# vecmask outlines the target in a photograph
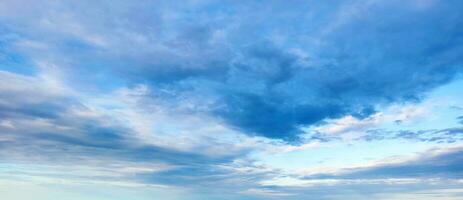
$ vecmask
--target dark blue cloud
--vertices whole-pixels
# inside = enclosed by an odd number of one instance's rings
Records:
[[[276,138],[280,138],[289,140],[294,139],[294,136],[301,132],[296,126],[306,124],[312,124],[320,121],[326,117],[336,118],[345,113],[340,105],[323,105],[319,106],[315,105],[292,105],[284,106],[285,100],[276,97],[267,99],[259,95],[235,93],[225,97],[226,108],[216,110],[216,114],[223,118],[228,122],[246,132],[253,134],[260,134],[265,133],[265,137]]]
[[[420,101],[428,91],[460,77],[463,68],[460,56],[463,52],[462,3],[458,1],[436,1],[429,7],[424,7],[418,2],[384,1],[369,3],[355,1],[328,3],[301,1],[293,5],[287,5],[276,1],[264,5],[254,2],[228,2],[218,4],[212,2],[175,4],[164,2],[155,5],[148,2],[142,5],[127,3],[102,2],[96,7],[85,2],[73,6],[58,4],[53,6],[69,12],[69,22],[49,17],[51,26],[64,27],[68,23],[74,22],[82,26],[80,32],[73,34],[63,31],[52,31],[55,37],[47,37],[46,43],[52,46],[48,51],[54,55],[62,55],[65,59],[54,59],[71,66],[68,70],[77,75],[69,77],[69,81],[86,88],[89,81],[98,85],[125,84],[146,84],[157,90],[166,92],[153,94],[153,98],[164,99],[174,106],[186,101],[196,106],[187,112],[206,112],[230,126],[248,134],[295,141],[301,132],[300,127],[317,124],[328,118],[337,118],[348,115],[363,118],[375,113],[375,107],[391,103],[413,102]],[[2,19],[13,30],[27,32],[26,36],[35,40],[43,40],[42,35],[51,31],[40,26],[36,32],[29,33]],[[23,24],[34,26],[35,19],[30,19]],[[138,13],[133,16],[126,13]],[[109,14],[102,15],[103,10]],[[80,15],[85,10],[86,15]],[[126,21],[115,20],[121,18]]]
[[[188,84],[199,91],[208,91],[218,98],[217,107],[212,108],[212,114],[222,119],[231,126],[250,134],[261,135],[272,138],[295,139],[300,131],[300,127],[321,122],[324,119],[352,115],[362,118],[374,113],[375,105],[396,102],[420,101],[426,91],[449,82],[461,73],[462,65],[459,55],[463,52],[461,48],[463,31],[460,20],[461,15],[458,10],[462,7],[461,3],[448,4],[438,3],[426,11],[416,11],[406,5],[397,5],[393,3],[381,3],[365,10],[359,10],[358,17],[351,18],[331,32],[319,37],[323,44],[316,47],[309,43],[288,43],[283,46],[264,39],[237,41],[247,45],[230,47],[239,56],[224,56],[218,61],[205,56],[202,62],[204,66],[192,69],[174,65],[170,65],[169,71],[162,70],[162,66],[153,66],[140,68],[146,75],[138,78],[145,78],[156,85],[160,85],[174,91]],[[293,35],[304,34],[304,29],[291,23],[286,25]],[[309,58],[305,58],[290,51],[292,47],[308,51]],[[199,42],[193,35],[187,41],[204,43],[204,37]],[[235,34],[245,35],[244,30],[238,30]],[[297,16],[290,15],[287,17],[297,21]],[[196,84],[199,82],[208,82],[211,84]],[[267,25],[257,22],[256,26]],[[398,15],[390,15],[391,11]],[[309,51],[310,47],[317,50]]]

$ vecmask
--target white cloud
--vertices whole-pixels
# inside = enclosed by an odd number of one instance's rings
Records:
[[[428,114],[427,110],[429,109],[429,103],[422,103],[424,104],[400,106],[398,105],[393,105],[387,108],[382,111],[363,119],[359,119],[355,117],[349,115],[339,119],[332,120],[328,120],[327,124],[319,126],[313,127],[313,130],[323,134],[332,135],[337,135],[355,132],[356,133],[360,133],[369,129],[373,129],[378,128],[382,125],[393,123],[410,123],[420,119],[427,114]]]

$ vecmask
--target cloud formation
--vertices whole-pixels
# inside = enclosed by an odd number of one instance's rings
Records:
[[[112,118],[97,110],[93,110],[81,102],[68,91],[47,90],[51,88],[39,78],[13,74],[6,72],[0,72],[1,109],[0,134],[1,163],[11,164],[20,168],[15,172],[16,176],[24,175],[41,177],[46,172],[50,178],[74,180],[83,178],[90,179],[96,175],[99,180],[124,182],[128,184],[171,185],[179,185],[178,181],[181,177],[188,176],[185,180],[193,178],[195,183],[207,182],[214,179],[201,180],[197,177],[217,176],[223,173],[232,174],[231,170],[224,168],[220,173],[219,166],[226,166],[243,154],[245,150],[235,152],[230,148],[228,153],[224,155],[219,152],[211,155],[208,151],[187,152],[170,147],[164,147],[143,140],[130,127],[118,124],[117,119]],[[172,173],[180,177],[173,183],[163,181],[172,178]],[[202,146],[207,146],[208,142],[204,140]],[[41,173],[34,168],[43,168]],[[146,178],[156,176],[161,178],[152,179]],[[67,169],[75,172],[67,174]],[[52,167],[46,167],[52,163]],[[201,170],[196,172],[192,169]],[[75,166],[78,161],[79,165]]]
[[[211,8],[220,7],[215,3],[188,2],[178,5],[163,1],[156,5],[140,5],[129,3],[111,3],[102,1],[100,7],[84,1],[72,7],[62,3],[48,3],[53,12],[38,11],[33,8],[20,8],[22,12],[30,12],[38,15],[20,17],[16,21],[34,27],[35,32],[24,30],[14,24],[6,23],[6,27],[13,30],[19,30],[22,37],[45,44],[53,55],[62,55],[64,58],[49,58],[55,61],[79,67],[67,70],[83,73],[87,77],[70,77],[74,82],[89,79],[100,82],[109,79],[99,75],[119,77],[122,83],[147,82],[153,88],[165,91],[169,94],[152,94],[154,98],[167,99],[172,103],[184,100],[194,105],[192,112],[206,112],[222,120],[230,126],[248,134],[288,140],[296,139],[302,127],[316,124],[324,120],[351,115],[361,118],[373,115],[378,104],[417,101],[429,90],[449,82],[461,74],[461,62],[458,58],[461,53],[460,3],[456,1],[452,3],[435,2],[430,7],[421,7],[419,3],[399,3],[395,1],[375,1],[362,5],[358,2],[341,3],[332,8],[333,12],[320,13],[321,23],[313,18],[326,4],[315,5],[311,2],[300,2],[300,6],[281,5],[277,2],[267,4],[263,9],[256,9],[261,5],[250,2],[244,3],[230,2],[216,10]],[[7,11],[3,16],[3,22],[17,15]],[[54,34],[54,38],[40,39],[43,33]],[[137,15],[127,15],[141,8]],[[68,54],[77,59],[69,61]],[[56,10],[67,10],[65,15]],[[101,14],[104,9],[108,11],[108,15]],[[85,10],[86,15],[78,15]],[[391,17],[390,12],[398,13]],[[191,19],[198,23],[190,24]],[[39,54],[36,49],[32,54]]]
[[[381,164],[375,166],[355,169],[356,168],[346,169],[346,171],[335,174],[316,174],[304,177],[310,179],[312,178],[317,179],[321,178],[325,179],[381,179],[385,178],[390,179],[399,178],[437,178],[441,179],[454,178],[461,178],[462,176],[463,169],[460,164],[462,157],[462,152],[461,148],[455,148],[451,149],[438,149],[430,150],[421,154],[416,158],[410,159],[400,162]]]
[[[157,188],[161,191],[174,191],[164,199],[404,199],[403,195],[427,192],[423,199],[445,194],[452,198],[462,194],[462,151],[459,146],[463,140],[461,81],[463,74],[463,2],[456,0],[413,0],[405,2],[396,0],[334,1],[297,0],[291,3],[284,1],[151,1],[137,2],[106,0],[76,2],[5,0],[0,3],[0,186],[23,181],[40,182],[45,180],[52,185],[92,185],[98,183],[139,188]],[[428,99],[428,93],[443,88],[439,96],[447,99],[435,104],[451,105],[453,109],[413,107]],[[386,158],[414,155],[417,151],[425,154],[411,160],[363,166]],[[364,148],[383,143],[395,148]],[[303,174],[318,167],[319,174]],[[364,158],[355,154],[366,151]],[[174,196],[182,191],[186,197]]]

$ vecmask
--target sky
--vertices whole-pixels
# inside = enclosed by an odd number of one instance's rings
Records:
[[[276,0],[185,0],[181,1],[147,0],[140,1],[98,0],[67,1],[47,0],[0,0],[0,195],[2,199],[17,200],[83,200],[273,200],[371,200],[399,200],[406,199],[463,200],[463,11],[463,0],[296,0],[292,1]]]

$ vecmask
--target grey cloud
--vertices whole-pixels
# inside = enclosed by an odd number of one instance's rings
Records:
[[[384,164],[376,166],[356,169],[346,169],[346,171],[338,174],[320,174],[307,176],[306,179],[376,179],[387,178],[389,179],[394,178],[437,178],[460,179],[463,175],[463,169],[460,164],[463,160],[463,151],[459,148],[454,148],[443,152],[435,151],[426,152],[427,155],[424,154],[414,160],[393,164]]]

